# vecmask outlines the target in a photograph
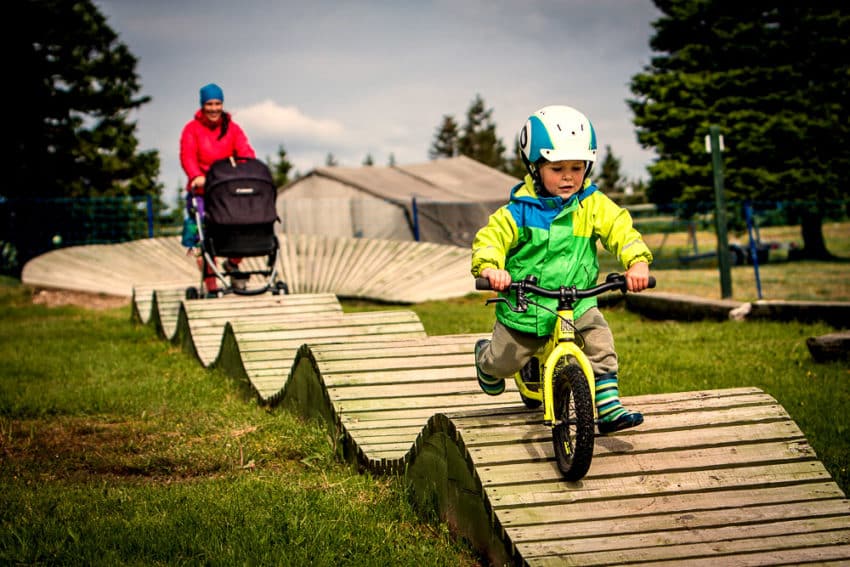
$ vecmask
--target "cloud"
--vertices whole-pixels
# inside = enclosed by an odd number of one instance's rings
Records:
[[[234,118],[249,135],[252,140],[263,141],[284,141],[301,144],[335,145],[340,139],[345,137],[345,128],[342,123],[331,119],[315,118],[307,115],[294,106],[282,106],[269,98],[258,103],[246,107],[236,108],[232,111]]]

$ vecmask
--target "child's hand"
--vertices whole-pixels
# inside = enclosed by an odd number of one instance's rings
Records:
[[[649,265],[645,262],[636,262],[625,272],[627,287],[630,292],[638,292],[647,288],[649,284]]]
[[[193,188],[197,188],[202,187],[205,185],[205,176],[201,175],[196,177],[192,179],[191,183],[191,187]]]
[[[503,291],[509,287],[512,281],[510,273],[505,270],[503,270],[492,268],[486,268],[480,272],[480,276],[488,279],[493,290],[499,291]]]

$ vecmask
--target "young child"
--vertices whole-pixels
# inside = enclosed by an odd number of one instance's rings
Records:
[[[555,105],[542,108],[531,115],[519,135],[522,157],[528,172],[523,182],[512,189],[509,202],[491,215],[488,224],[477,232],[473,244],[472,275],[488,279],[494,290],[505,291],[512,282],[534,274],[542,287],[576,286],[580,289],[596,286],[598,277],[597,240],[624,265],[628,290],[634,292],[647,289],[652,254],[633,225],[630,214],[598,190],[588,177],[598,154],[596,136],[590,121],[573,107]],[[539,297],[535,299],[553,312],[530,305],[526,313],[516,313],[500,302],[495,309],[497,318],[491,339],[478,340],[474,350],[479,385],[487,394],[498,395],[504,391],[506,377],[511,377],[528,363],[535,352],[545,344],[554,328],[556,300]],[[643,414],[625,409],[619,400],[618,361],[612,334],[594,298],[579,300],[575,306],[576,327],[595,374],[596,396],[600,433],[606,434],[642,424]]]

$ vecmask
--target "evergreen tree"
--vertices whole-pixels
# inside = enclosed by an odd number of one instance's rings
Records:
[[[369,167],[374,165],[374,160],[370,152],[369,154],[367,154],[362,163],[363,166]]]
[[[631,78],[631,92],[637,97],[630,102],[641,146],[655,149],[659,159],[650,166],[649,198],[656,203],[713,201],[713,179],[710,155],[705,150],[704,140],[711,124],[717,124],[725,140],[724,183],[728,200],[793,200],[798,204],[806,257],[829,258],[822,235],[823,213],[834,207],[828,203],[846,197],[850,170],[850,82],[850,14],[835,0],[808,3],[759,0],[733,3],[727,0],[654,0],[663,15],[654,23],[655,33],[649,44],[657,54],[643,72]]]
[[[594,168],[593,176],[599,188],[610,196],[624,191],[626,182],[621,173],[621,160],[614,155],[610,146],[605,145],[605,156],[601,162],[596,164]]]
[[[136,96],[141,87],[136,70],[137,60],[108,25],[104,17],[90,0],[25,0],[17,3],[21,14],[16,20],[17,33],[11,36],[16,45],[11,51],[20,62],[15,81],[19,100],[27,101],[8,114],[12,122],[12,161],[15,165],[13,179],[0,190],[4,196],[74,197],[79,196],[154,195],[159,203],[162,187],[157,181],[160,164],[156,150],[139,152],[135,123],[128,120],[129,113],[149,102],[150,96]]]
[[[288,160],[286,152],[283,145],[279,145],[277,161],[272,163],[269,159],[269,166],[272,171],[274,182],[276,187],[282,187],[288,184],[291,180],[289,174],[293,167],[292,163]]]
[[[435,135],[432,145],[429,151],[429,159],[433,160],[442,157],[450,158],[458,155],[459,131],[458,125],[453,116],[449,115],[444,115],[443,120]]]
[[[466,120],[458,140],[458,149],[459,153],[485,164],[503,171],[506,169],[504,155],[506,149],[503,143],[496,133],[496,126],[492,119],[492,109],[487,109],[481,95],[476,96],[466,113]]]
[[[333,154],[329,152],[326,157],[325,164],[328,167],[335,167],[339,165],[338,162]]]
[[[157,151],[139,151],[135,123],[129,120],[129,114],[151,100],[138,94],[140,87],[135,58],[110,27],[91,0],[23,0],[16,3],[15,29],[8,52],[17,60],[14,77],[15,99],[20,102],[6,116],[11,125],[10,151],[13,175],[0,189],[0,247],[15,249],[16,272],[30,259],[55,247],[56,235],[64,245],[128,240],[148,233],[147,220],[140,217],[138,206],[129,198],[92,201],[89,197],[149,197],[154,217],[161,224],[171,220],[161,199],[162,186],[158,181],[160,163]]]
[[[513,151],[510,157],[506,160],[505,167],[505,172],[514,177],[520,179],[524,179],[525,175],[528,173],[521,156],[521,147],[519,143],[519,139],[515,138]]]
[[[395,153],[390,153],[388,159],[388,166],[393,167],[396,165],[396,160],[394,154]]]

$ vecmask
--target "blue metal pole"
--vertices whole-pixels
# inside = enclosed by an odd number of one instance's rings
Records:
[[[415,241],[420,242],[420,233],[419,226],[418,211],[416,198],[415,195],[412,199],[412,205],[413,227],[414,237]]]
[[[758,299],[762,299],[762,291],[760,279],[757,250],[757,243],[753,233],[753,214],[751,202],[747,200],[744,205],[745,214],[749,238],[750,255],[751,255],[757,289]]]
[[[153,217],[153,202],[152,195],[147,195],[147,213],[148,235],[149,238],[153,238],[154,234]]]

